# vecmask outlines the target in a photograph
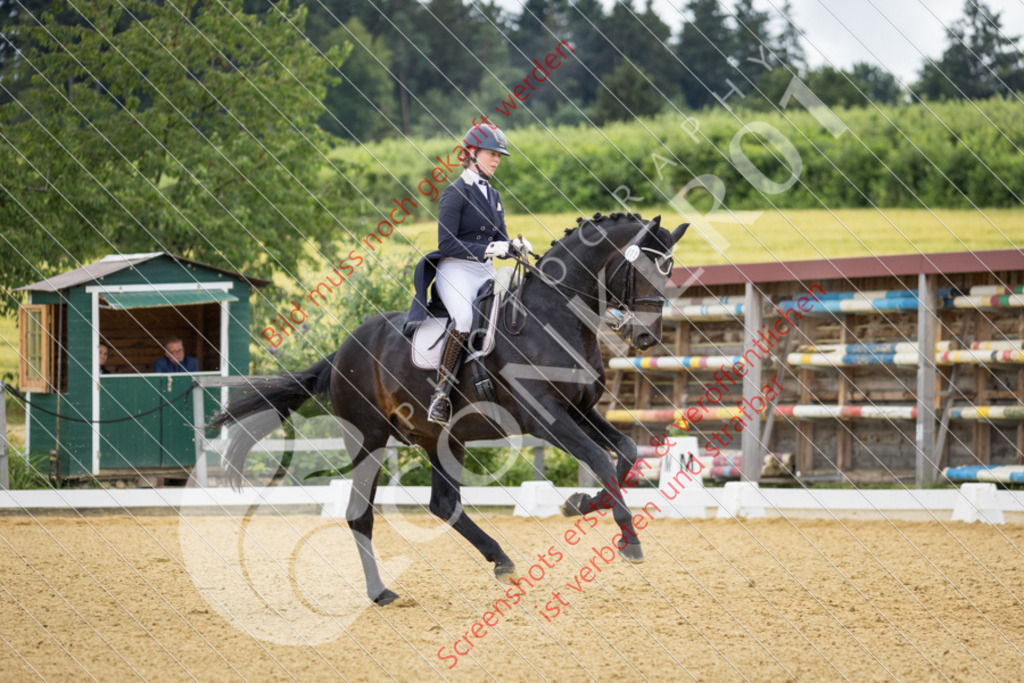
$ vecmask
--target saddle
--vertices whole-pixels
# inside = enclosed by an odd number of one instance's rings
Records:
[[[486,356],[493,350],[497,315],[500,304],[500,297],[493,292],[493,282],[487,282],[479,291],[473,305],[474,310],[473,325],[467,345],[469,349],[467,361]],[[447,317],[429,317],[417,326],[412,338],[411,351],[412,362],[415,367],[425,370],[439,370],[444,343],[453,321]]]
[[[474,385],[479,399],[494,402],[496,397],[490,375],[482,362],[494,349],[499,314],[504,298],[510,291],[513,268],[505,267],[498,269],[496,278],[484,284],[478,292],[473,304],[473,324],[467,344],[469,354],[464,361],[471,364]],[[414,366],[424,370],[438,370],[445,341],[452,322],[448,316],[440,317],[429,317],[419,324],[412,336],[411,359]]]
[[[468,341],[469,353],[468,361],[474,361],[486,357],[493,350],[499,310],[504,296],[508,293],[513,269],[506,267],[498,269],[496,278],[481,287],[473,304],[474,313],[472,330]],[[412,362],[415,367],[426,370],[436,370],[440,367],[443,344],[452,321],[446,316],[427,318],[418,325],[412,336]]]

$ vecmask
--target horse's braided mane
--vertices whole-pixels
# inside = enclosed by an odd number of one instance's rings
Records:
[[[582,228],[592,225],[608,222],[613,222],[623,220],[631,220],[642,221],[640,214],[628,213],[613,213],[606,216],[597,211],[592,218],[577,217],[577,226],[565,228],[563,238],[559,240],[552,240],[549,245],[553,247],[558,244],[565,238]],[[543,257],[539,260],[543,261]]]

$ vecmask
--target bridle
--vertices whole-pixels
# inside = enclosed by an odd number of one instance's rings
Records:
[[[623,295],[621,299],[612,294],[613,300],[617,305],[613,308],[621,313],[614,323],[608,323],[612,330],[618,332],[627,325],[632,325],[636,319],[635,309],[639,305],[655,305],[663,308],[667,298],[660,294],[654,296],[636,297],[636,278],[638,271],[650,281],[654,281],[654,272],[644,272],[656,270],[658,274],[666,279],[671,275],[672,261],[671,251],[663,252],[647,247],[641,247],[636,243],[646,233],[645,229],[627,246],[623,253],[623,257],[612,271],[608,279],[611,282],[627,264],[632,266],[627,273]],[[652,254],[654,259],[641,258],[644,252]]]
[[[624,290],[621,297],[609,291],[608,307],[620,312],[615,322],[608,323],[612,330],[620,334],[623,327],[633,324],[637,319],[634,309],[639,305],[664,305],[666,298],[662,295],[643,297],[636,297],[636,277],[638,272],[651,282],[670,277],[673,262],[671,250],[664,252],[648,247],[640,247],[639,243],[648,233],[649,223],[622,249],[622,256],[606,280],[612,282],[622,269],[628,265]],[[523,271],[534,273],[542,283],[554,289],[568,291],[601,304],[604,300],[600,297],[553,280],[539,268],[529,263],[528,256],[515,252],[512,257],[516,261],[513,282],[521,282]],[[522,285],[513,296],[510,307],[513,317],[512,323],[506,317],[506,325],[513,336],[521,332],[525,323],[525,315],[522,324],[515,325],[515,316],[521,307]],[[641,258],[646,251],[653,258]]]

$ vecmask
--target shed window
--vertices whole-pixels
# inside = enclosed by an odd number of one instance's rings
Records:
[[[19,308],[20,351],[20,367],[19,378],[21,391],[44,392],[54,391],[54,339],[55,341],[53,307],[49,305],[26,305]]]

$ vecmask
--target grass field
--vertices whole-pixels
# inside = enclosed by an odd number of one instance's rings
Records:
[[[722,238],[703,235],[694,228],[675,249],[677,263],[692,267],[701,265],[897,254],[904,253],[1006,249],[1024,246],[1024,209],[964,210],[843,209],[833,211],[819,210],[719,213],[710,215],[711,224]],[[542,254],[551,241],[560,237],[564,229],[576,225],[577,214],[511,215],[507,220],[510,235],[524,234]],[[394,240],[388,241],[380,251],[393,253],[408,250],[411,259],[436,247],[436,223],[424,221],[402,228],[402,234],[415,248],[409,248]],[[0,377],[17,377],[18,339],[16,318],[0,318]],[[685,219],[671,209],[660,210],[644,210],[646,218],[661,213],[663,226],[673,227]],[[713,241],[728,247],[715,249]]]
[[[9,382],[8,374],[16,376],[18,369],[18,333],[16,316],[0,317],[0,377]]]
[[[841,209],[837,210],[790,210],[759,213],[749,211],[709,214],[711,224],[724,240],[692,230],[676,248],[677,262],[688,266],[898,254],[906,253],[1004,249],[1024,246],[1024,210],[1000,209],[976,211],[972,210]],[[510,235],[524,234],[542,254],[550,241],[561,236],[564,229],[575,225],[578,214],[510,215],[507,222]],[[430,251],[436,243],[436,223],[423,221],[404,228],[403,233],[419,250]],[[662,225],[673,227],[686,219],[669,208],[662,210],[644,210],[644,217],[662,216]],[[724,245],[717,250],[713,244]]]
[[[0,379],[9,383],[16,384],[18,371],[18,340],[17,317],[0,317]],[[11,448],[17,451],[23,450],[25,441],[24,428],[24,411],[18,403],[8,396],[6,401],[8,426],[7,435]]]

